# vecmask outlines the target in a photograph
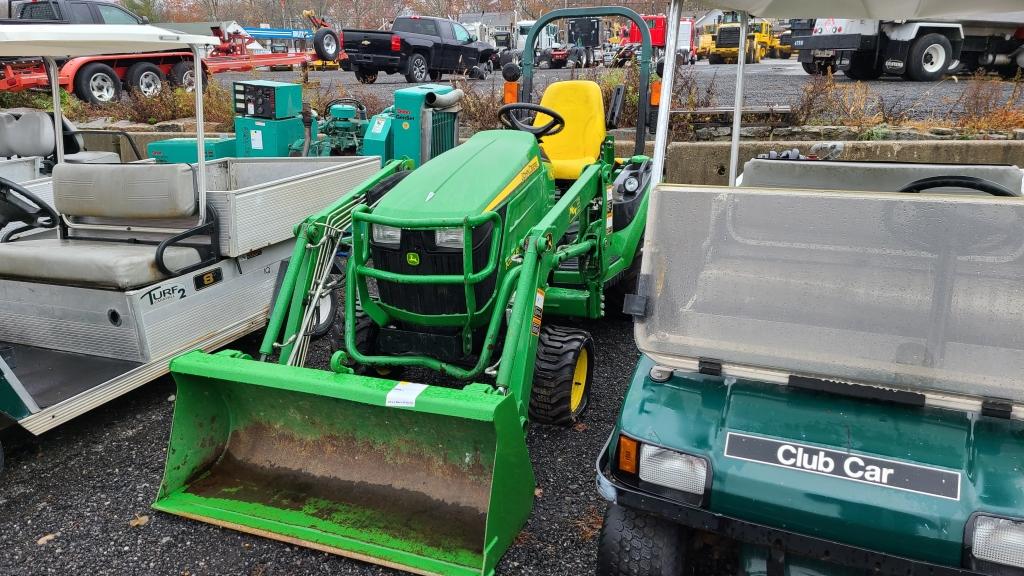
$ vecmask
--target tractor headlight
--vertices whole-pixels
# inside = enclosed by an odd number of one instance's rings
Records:
[[[640,182],[638,178],[634,176],[630,176],[624,181],[623,186],[627,192],[634,193],[638,190],[640,186]]]
[[[438,247],[454,249],[462,249],[464,244],[464,232],[463,228],[443,228],[435,230],[435,243]]]
[[[400,244],[401,238],[401,229],[393,227],[377,224],[372,225],[372,236],[373,242],[379,244],[392,245],[396,246]]]
[[[1024,521],[1014,520],[982,515],[976,515],[971,540],[971,555],[977,560],[987,563],[1024,568]],[[984,572],[989,572],[981,566],[977,566]]]
[[[642,443],[640,450],[639,463],[639,476],[640,480],[668,488],[692,494],[703,495],[705,491],[708,473],[707,461],[705,459]]]

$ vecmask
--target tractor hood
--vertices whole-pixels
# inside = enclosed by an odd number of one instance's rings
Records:
[[[411,220],[434,218],[458,218],[478,215],[487,210],[498,208],[525,177],[540,169],[539,148],[534,137],[527,133],[508,130],[493,130],[478,133],[464,143],[424,164],[399,183],[382,199],[374,210],[375,214]]]
[[[971,401],[989,399],[1024,404],[1024,203],[1021,198],[943,194],[907,194],[661,186],[652,192],[639,293],[646,298],[644,315],[636,325],[637,346],[661,364],[692,371],[701,359],[734,367],[734,376],[752,367],[765,374],[751,377],[784,382],[795,376],[866,384],[873,387],[925,393],[929,401],[955,394]]]

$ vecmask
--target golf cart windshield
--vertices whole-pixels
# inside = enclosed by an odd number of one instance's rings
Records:
[[[665,365],[686,368],[699,359],[781,371],[785,373],[918,390],[929,390],[1024,401],[1024,202],[1019,197],[678,187],[665,185],[652,192],[643,265],[647,314],[636,325],[636,341],[643,351]]]

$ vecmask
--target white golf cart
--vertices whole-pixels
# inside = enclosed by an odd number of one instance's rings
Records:
[[[53,206],[26,186],[0,176],[0,340],[0,430],[17,425],[37,435],[167,373],[169,358],[191,349],[216,349],[264,326],[282,264],[290,256],[295,225],[362,183],[380,169],[378,157],[224,159],[207,163],[204,157],[202,75],[196,75],[197,164],[107,163],[67,163],[62,135],[63,120],[57,83],[51,81],[54,114],[32,114],[36,121],[45,119],[53,125],[35,127],[51,139],[57,153],[51,181],[37,184],[52,188]],[[218,42],[217,38],[182,34],[151,26],[0,24],[0,57],[43,57],[52,79],[58,73],[55,59],[93,54],[192,49],[197,67],[207,46]],[[333,291],[309,295],[321,303],[309,332],[325,335],[334,317]]]

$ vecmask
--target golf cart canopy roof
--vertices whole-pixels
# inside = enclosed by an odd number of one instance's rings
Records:
[[[777,18],[834,18],[898,20],[929,18],[966,19],[991,13],[1021,11],[1021,0],[980,0],[969,2],[961,0],[711,0],[704,3],[704,7],[744,11],[755,16]]]
[[[214,37],[179,33],[149,25],[75,25],[53,24],[0,24],[0,57],[51,57],[58,58],[132,52],[146,52],[187,49],[191,46],[203,46],[216,45],[220,42]]]

